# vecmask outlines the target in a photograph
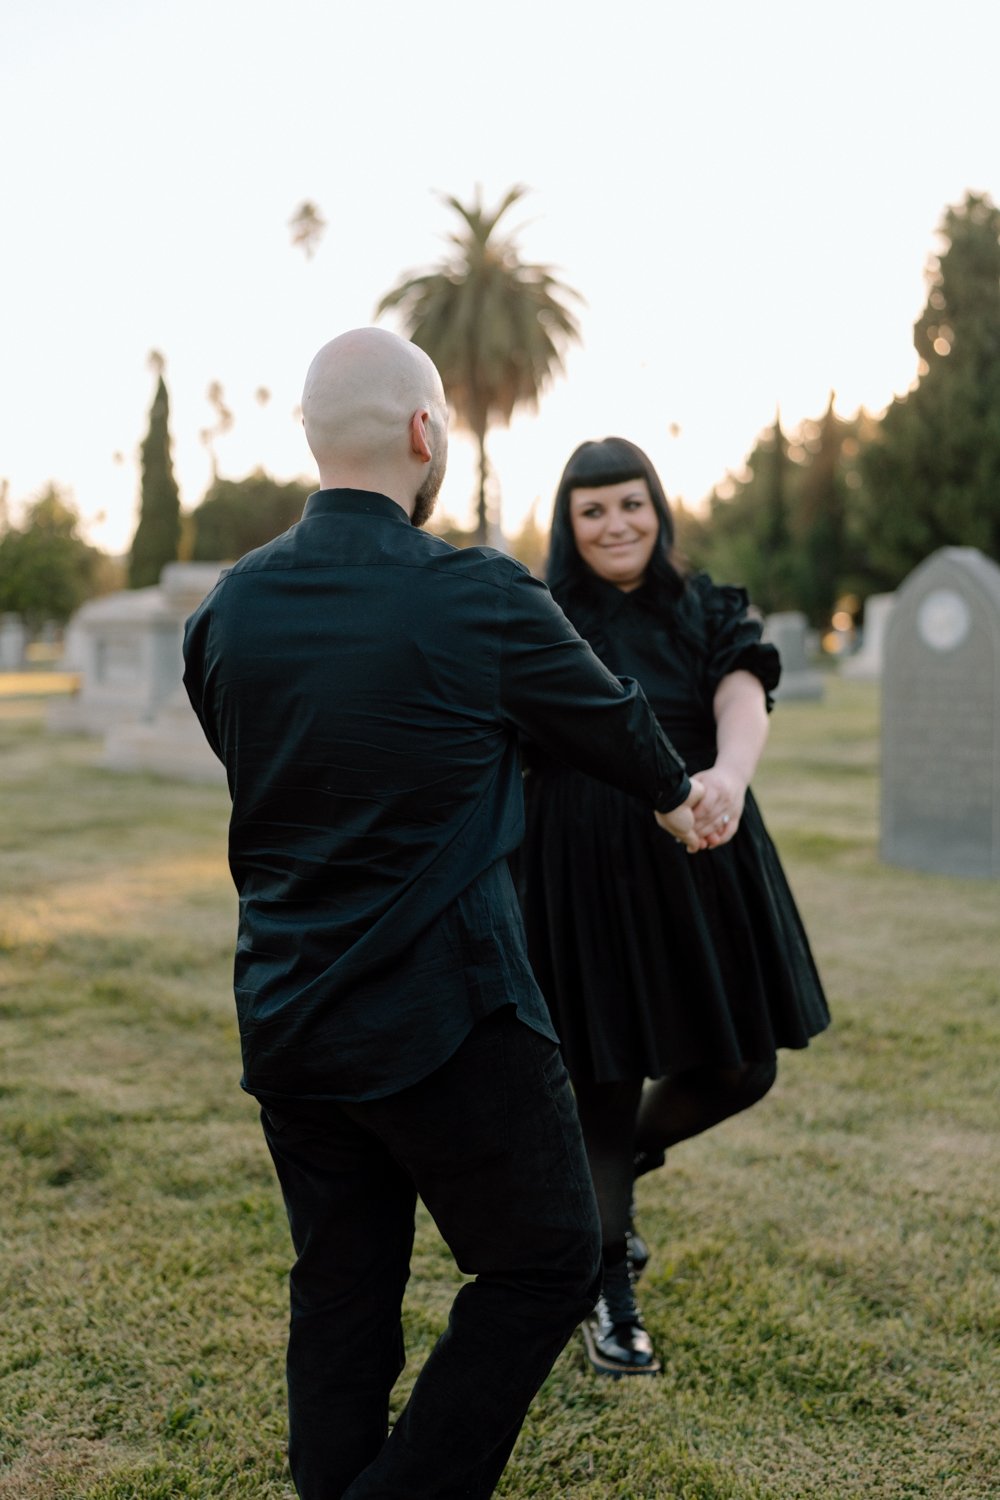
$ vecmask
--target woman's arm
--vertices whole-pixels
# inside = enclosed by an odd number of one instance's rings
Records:
[[[738,670],[722,678],[714,695],[713,708],[717,731],[717,756],[713,766],[696,774],[705,791],[694,813],[695,829],[710,848],[725,844],[736,832],[743,809],[746,791],[767,740],[768,722],[764,689],[759,679],[748,671]]]

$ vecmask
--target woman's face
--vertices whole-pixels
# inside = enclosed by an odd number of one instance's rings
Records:
[[[644,477],[618,483],[590,488],[575,488],[570,491],[569,513],[573,534],[580,557],[595,574],[625,591],[632,591],[642,584],[659,535],[660,521]]]

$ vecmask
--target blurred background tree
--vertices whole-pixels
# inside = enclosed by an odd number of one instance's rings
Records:
[[[939,230],[943,249],[927,264],[928,302],[914,328],[914,342],[920,361],[916,386],[889,406],[874,438],[862,456],[865,501],[858,530],[870,570],[882,587],[892,588],[929,553],[945,545],[972,546],[1000,559],[1000,211],[986,194],[968,193],[960,205],[947,208]]]
[[[814,625],[823,625],[840,599],[893,588],[930,553],[945,545],[971,546],[1000,559],[1000,211],[987,195],[969,192],[960,205],[947,208],[939,228],[942,249],[927,265],[928,302],[913,329],[919,376],[909,393],[894,400],[880,419],[862,411],[848,421],[836,415],[832,393],[824,416],[804,421],[785,441],[778,421],[759,435],[743,470],[714,487],[704,512],[680,511],[680,543],[690,562],[725,580],[744,582],[761,609],[802,608]]]
[[[498,222],[527,192],[522,185],[509,190],[495,211],[484,210],[479,194],[470,206],[449,195],[442,199],[460,218],[462,225],[448,236],[451,252],[427,272],[406,274],[379,302],[375,317],[398,310],[406,334],[433,359],[440,373],[458,425],[471,433],[477,444],[479,474],[475,542],[489,541],[491,519],[499,530],[499,515],[490,516],[487,500],[489,468],[485,442],[491,425],[507,426],[517,408],[537,409],[541,395],[562,368],[564,351],[581,334],[569,301],[582,300],[574,290],[556,278],[550,266],[523,262],[513,234],[498,233]]]
[[[865,574],[848,522],[861,484],[857,466],[864,434],[871,432],[872,421],[862,413],[850,421],[836,416],[833,393],[821,418],[808,419],[786,436],[778,418],[759,435],[742,470],[715,487],[701,513],[678,507],[677,522],[679,546],[689,565],[709,571],[717,580],[746,585],[755,604],[766,613],[790,609],[802,610],[814,626],[824,625],[848,587],[865,592],[873,580]]]
[[[21,528],[8,528],[0,538],[0,613],[10,612],[19,615],[33,636],[47,623],[64,624],[75,610],[89,598],[120,585],[120,573],[106,555],[83,541],[78,532],[79,517],[68,496],[51,483],[27,509]]]
[[[150,412],[148,431],[141,448],[141,496],[139,521],[132,541],[128,569],[128,586],[136,588],[157,584],[164,565],[177,560],[181,534],[181,520],[179,491],[173,471],[169,427],[169,400],[163,376],[164,360],[155,350],[149,361],[158,380]]]
[[[215,444],[217,439],[227,434],[234,426],[234,415],[226,403],[223,387],[219,381],[212,381],[207,389],[206,398],[216,416],[213,424],[202,429],[199,434],[200,439],[208,451],[213,483],[218,477],[218,464]]]
[[[302,249],[307,259],[311,259],[318,247],[327,226],[316,204],[309,200],[304,200],[297,208],[289,222],[293,246]]]
[[[215,478],[201,502],[190,515],[189,522],[192,533],[191,556],[197,561],[233,561],[277,536],[300,519],[306,499],[314,487],[303,481],[279,482],[260,468],[241,480]]]

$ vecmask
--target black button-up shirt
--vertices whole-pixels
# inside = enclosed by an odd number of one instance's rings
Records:
[[[264,1100],[287,1096],[365,1099],[399,1091],[443,1064],[478,1020],[509,1002],[527,1024],[552,1037],[547,1010],[527,963],[521,922],[505,859],[523,837],[519,731],[552,753],[669,811],[689,794],[687,775],[635,683],[612,676],[575,632],[542,585],[517,561],[484,548],[459,549],[413,526],[396,502],[372,492],[342,489],[311,495],[299,524],[231,567],[187,622],[184,684],[212,748],[226,766],[233,801],[228,855],[240,902],[235,987],[246,1089]]]

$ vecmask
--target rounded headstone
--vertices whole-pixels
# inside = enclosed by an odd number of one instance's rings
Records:
[[[944,548],[930,557],[904,580],[886,628],[882,671],[882,742],[881,853],[888,863],[931,872],[982,878],[1000,877],[1000,567],[974,548]]]

